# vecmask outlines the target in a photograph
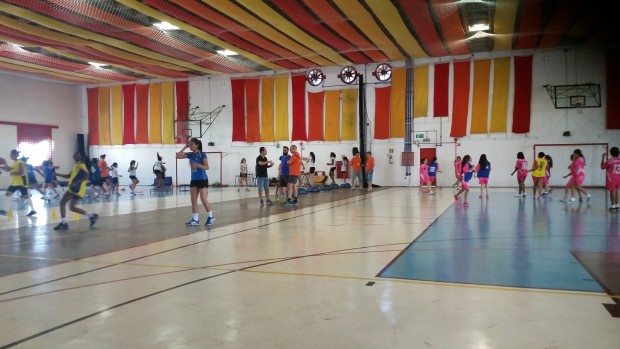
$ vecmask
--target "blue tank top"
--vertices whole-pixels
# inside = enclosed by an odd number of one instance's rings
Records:
[[[49,182],[57,180],[56,179],[56,175],[54,167],[48,166],[44,168],[45,181]]]
[[[428,165],[428,173],[429,177],[435,177],[436,175],[438,165],[437,162],[432,162],[432,163]]]
[[[207,158],[207,155],[203,152],[197,151],[199,152],[191,152],[185,153],[190,162],[190,169],[192,162],[200,164],[203,164],[203,159]],[[191,169],[191,180],[208,180],[208,176],[206,170],[199,168]]]
[[[487,161],[485,168],[480,168],[477,173],[478,178],[488,178],[490,174],[491,164],[491,163]]]

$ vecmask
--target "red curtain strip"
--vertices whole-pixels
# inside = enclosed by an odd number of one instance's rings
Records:
[[[441,64],[436,64],[434,67],[434,112],[434,117],[447,117],[449,113],[449,63],[445,63]]]
[[[513,117],[512,132],[516,134],[522,134],[530,132],[531,104],[532,82],[532,70],[533,56],[527,56],[525,57],[514,57],[514,75],[515,79],[514,96],[514,104]]]
[[[620,50],[611,50],[606,53],[606,73],[607,95],[606,127],[608,129],[620,129],[620,67],[617,63],[620,57]]]
[[[470,61],[464,61],[462,62],[454,62],[454,76],[453,99],[452,122],[450,137],[457,138],[465,136],[467,131],[467,121],[469,101],[470,79]]]
[[[235,80],[231,80],[232,98],[232,116],[233,120],[232,141],[239,141],[243,142],[246,141],[245,128],[245,99],[244,95],[245,89],[245,79],[237,79]]]
[[[247,79],[245,87],[246,109],[246,125],[247,129],[246,136],[246,142],[260,142],[260,126],[259,103],[260,79]]]
[[[136,121],[135,144],[149,144],[148,135],[149,130],[148,127],[148,106],[149,84],[140,84],[136,86]]]
[[[176,103],[177,113],[176,117],[177,121],[188,121],[189,105],[189,85],[188,81],[178,81],[175,83]],[[179,144],[186,141],[180,138],[183,136],[183,127],[188,126],[184,123],[176,123],[176,132],[175,134],[177,138],[176,142]]]
[[[324,99],[325,91],[312,93],[308,92],[308,141],[323,141],[324,139],[323,127],[324,123]]]
[[[291,141],[299,140],[302,141],[307,141],[305,113],[305,89],[306,79],[305,74],[291,77],[292,83],[292,132]]]
[[[135,127],[134,123],[135,115],[134,109],[135,103],[135,84],[129,85],[122,85],[123,97],[123,144],[135,144]]]
[[[87,94],[88,116],[88,141],[89,145],[99,145],[99,133],[98,108],[99,103],[98,100],[98,94],[99,96],[98,88],[87,88]]]
[[[386,87],[375,87],[375,132],[374,139],[390,139],[390,107],[391,89],[391,85]]]

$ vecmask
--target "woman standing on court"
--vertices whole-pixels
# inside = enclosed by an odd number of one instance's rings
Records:
[[[208,214],[205,225],[213,225],[214,219],[210,204],[207,199],[208,193],[208,178],[207,171],[209,167],[207,156],[202,150],[202,142],[196,138],[192,138],[188,142],[176,155],[176,159],[188,159],[191,169],[190,191],[192,208],[192,219],[186,223],[186,226],[196,226],[200,225],[199,220],[198,205],[197,200],[199,196]],[[189,148],[190,152],[184,152]]]
[[[131,195],[136,195],[135,191],[136,187],[139,182],[139,180],[136,175],[138,167],[138,163],[134,160],[131,160],[130,165],[128,170],[129,174],[129,178],[130,178],[132,183],[131,183],[130,187],[131,191]]]

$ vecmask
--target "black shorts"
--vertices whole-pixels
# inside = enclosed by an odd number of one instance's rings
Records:
[[[111,177],[110,180],[111,183],[114,184],[118,184],[118,177]]]
[[[290,183],[294,185],[298,183],[297,182],[299,178],[299,176],[291,175],[289,175],[288,178],[288,183]]]
[[[7,190],[7,192],[13,193],[18,191],[20,192],[22,196],[27,196],[29,195],[28,190],[25,186],[9,186]]]
[[[208,188],[209,184],[208,180],[191,180],[190,183],[190,187],[196,187],[200,189],[204,188]]]
[[[330,172],[329,170],[330,175],[333,175],[335,172],[336,168],[334,167],[330,168]]]
[[[137,177],[135,176],[130,175],[129,178],[132,180],[137,180]]]
[[[286,187],[289,181],[289,177],[286,175],[281,175],[279,178],[279,185],[282,187]]]
[[[247,173],[240,173],[240,178],[247,178]]]
[[[309,169],[309,173],[314,173],[315,171],[315,167],[310,167]]]
[[[153,173],[157,175],[163,174],[162,173],[162,171],[160,170],[153,170]]]

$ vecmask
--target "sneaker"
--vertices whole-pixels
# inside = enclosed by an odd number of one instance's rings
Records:
[[[198,220],[192,219],[190,221],[186,222],[186,226],[199,226],[200,224]]]
[[[267,201],[266,199],[266,205],[270,206],[274,204],[273,203],[272,201],[268,199]]]
[[[93,227],[98,219],[98,214],[93,214],[90,218],[89,216],[90,223],[90,227]]]
[[[589,202],[591,199],[591,195],[589,194],[587,194],[587,201]]]
[[[55,230],[68,230],[69,228],[68,223],[62,223],[62,222],[58,224],[54,229]]]
[[[574,202],[576,201],[575,198],[570,198],[570,199],[565,202],[575,203]],[[581,202],[581,197],[580,200]]]
[[[298,206],[299,204],[300,203],[296,200],[295,200],[290,203],[294,206]]]
[[[432,195],[436,194],[436,191],[430,191],[429,194]]]
[[[214,217],[207,217],[205,225],[208,226],[214,224]]]
[[[60,198],[60,195],[54,195],[56,196],[53,198],[58,199]]]
[[[468,202],[464,202],[463,205],[464,207],[468,207],[469,206]]]
[[[290,207],[293,206],[292,202],[290,201],[286,201],[282,206],[286,207]]]
[[[34,210],[32,210],[25,216],[29,217],[37,214],[38,213]]]
[[[7,215],[7,211],[5,210],[0,210],[0,215]]]
[[[264,206],[264,201],[262,200],[260,200],[259,204],[260,206]]]
[[[546,196],[549,194],[547,192],[543,192],[542,195],[542,196]]]
[[[131,195],[135,195],[133,196],[138,195],[134,192],[131,192]]]
[[[482,199],[484,197],[481,195],[479,195],[479,198]]]
[[[520,197],[523,195],[521,194],[515,194],[514,197]]]
[[[579,199],[579,202],[583,202],[583,198],[581,196]],[[571,201],[573,201],[572,198]]]

